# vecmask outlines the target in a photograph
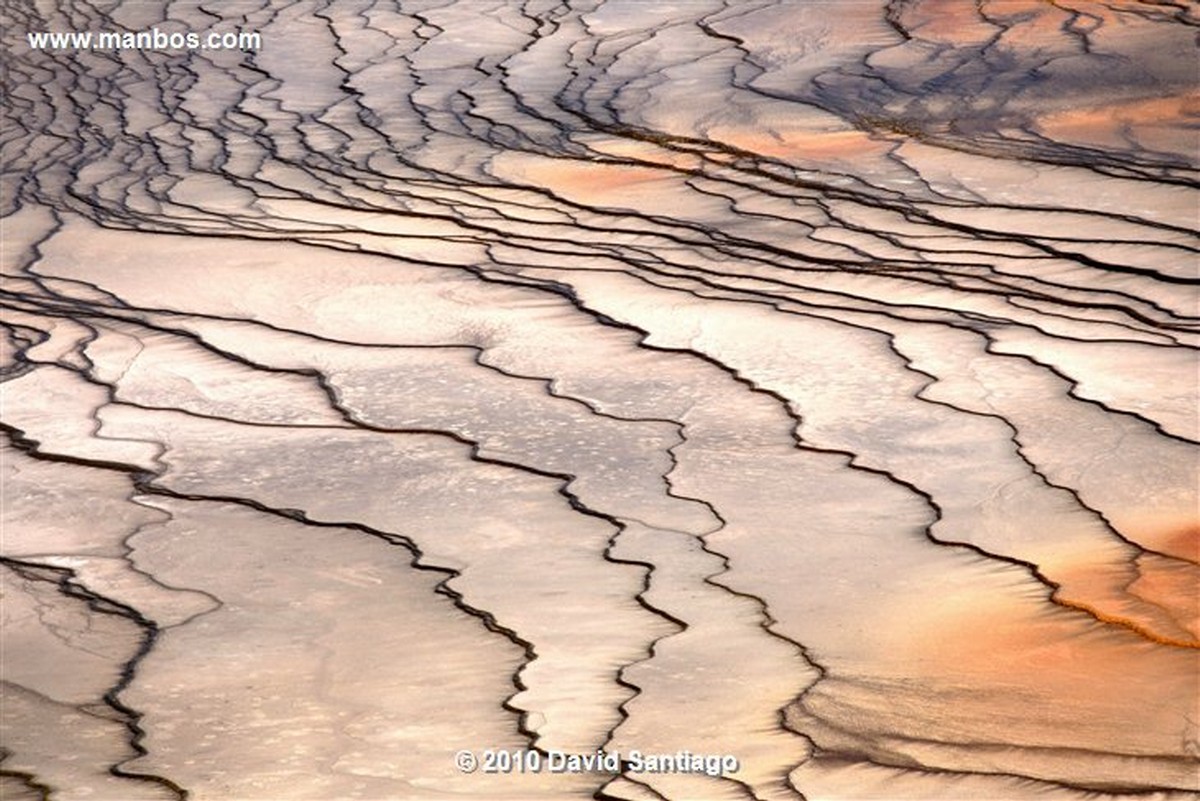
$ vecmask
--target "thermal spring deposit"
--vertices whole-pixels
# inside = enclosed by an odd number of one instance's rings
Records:
[[[1187,801],[1200,791],[1200,11],[1175,0],[127,0],[5,0],[0,7],[3,68],[0,221],[0,799],[30,801]]]

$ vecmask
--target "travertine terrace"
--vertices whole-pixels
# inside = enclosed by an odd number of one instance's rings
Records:
[[[996,0],[581,2],[504,1],[88,2],[4,2],[1,598],[3,799],[458,799],[462,800],[1187,799],[1199,791],[1198,297],[1197,14],[1187,3]],[[255,49],[34,47],[31,32],[254,31]],[[734,759],[720,770],[646,769],[634,753]],[[550,760],[615,754],[616,768],[554,769]],[[524,760],[519,770],[488,763],[498,751]]]

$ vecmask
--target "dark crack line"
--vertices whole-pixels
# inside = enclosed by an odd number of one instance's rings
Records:
[[[141,632],[136,652],[121,665],[118,681],[103,694],[103,702],[118,714],[128,733],[127,743],[135,755],[108,766],[109,773],[114,777],[151,783],[167,789],[177,798],[183,801],[189,797],[189,792],[168,778],[154,774],[130,771],[123,766],[149,753],[142,744],[145,732],[141,725],[142,714],[120,700],[120,695],[135,679],[138,665],[153,648],[159,633],[157,624],[132,607],[94,592],[81,582],[75,570],[0,555],[0,562],[25,580],[53,583],[59,593],[66,597],[81,601],[93,612],[122,618],[134,624]],[[22,437],[20,432],[5,424],[0,423],[13,445],[34,456],[35,443]]]

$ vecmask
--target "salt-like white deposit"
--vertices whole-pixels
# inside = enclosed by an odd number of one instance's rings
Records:
[[[6,799],[993,799],[1184,798],[1200,791],[1200,480],[1196,14],[1182,4],[1139,2],[403,2],[172,2],[3,4],[2,449],[0,796]],[[253,50],[57,47],[31,33],[256,31]]]

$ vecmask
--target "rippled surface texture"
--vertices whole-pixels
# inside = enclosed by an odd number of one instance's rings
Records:
[[[284,3],[5,3],[3,261],[3,797],[7,799],[985,799],[1184,798],[1199,790],[1197,446],[1197,16],[1181,2],[403,2]],[[262,32],[258,52],[34,50],[26,31],[204,29],[224,25]],[[458,750],[621,755],[617,770],[460,771]],[[736,758],[736,771],[648,771],[629,756],[680,752]]]

